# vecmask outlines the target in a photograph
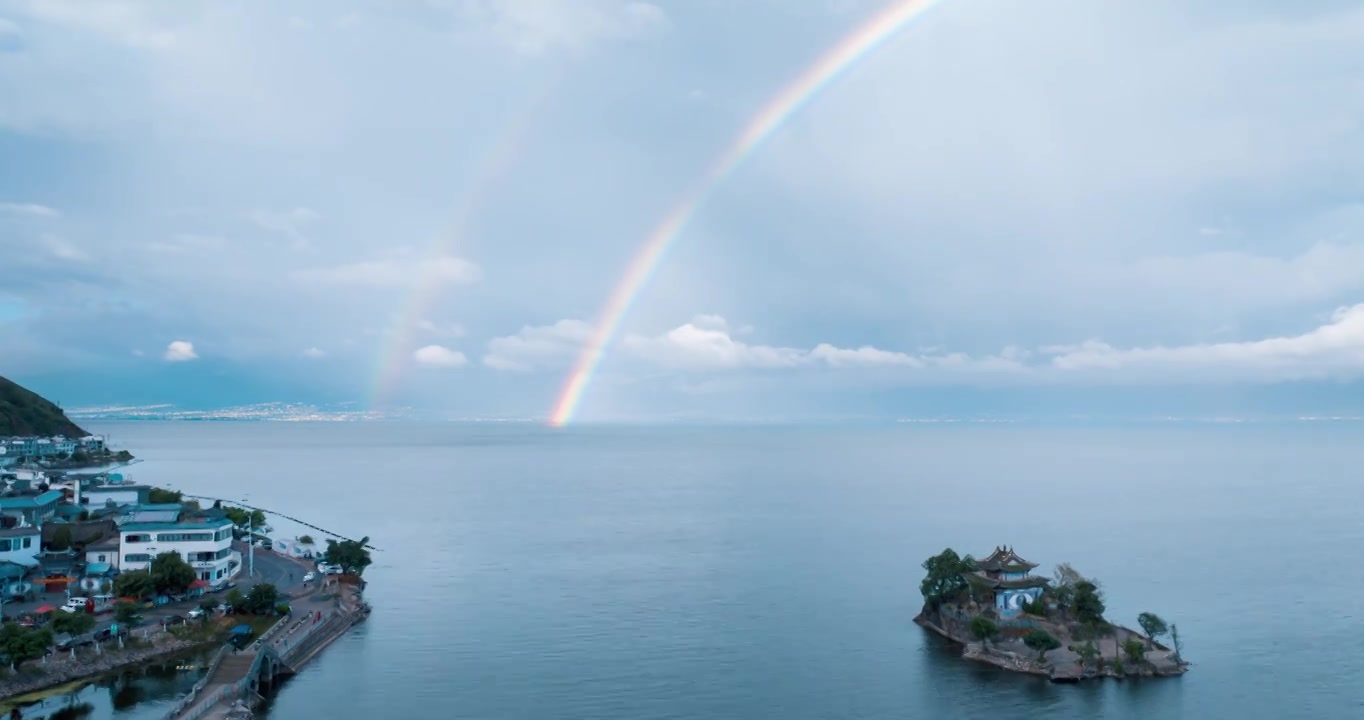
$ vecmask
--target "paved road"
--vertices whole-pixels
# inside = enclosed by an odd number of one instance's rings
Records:
[[[272,583],[284,594],[297,594],[304,590],[302,580],[305,573],[313,569],[312,562],[288,558],[273,552],[255,548],[255,575],[250,577],[247,547],[244,543],[236,542],[232,547],[242,553],[243,568],[234,579],[237,588],[244,594],[257,584]],[[13,617],[26,612],[31,612],[44,605],[50,605],[60,608],[66,601],[67,593],[63,592],[39,593],[36,600],[22,603],[4,603],[3,608],[4,617]],[[198,597],[145,610],[141,613],[145,621],[143,626],[159,625],[162,617],[173,615],[183,615],[191,609],[198,606],[203,598]],[[226,599],[228,591],[208,595],[205,597]],[[108,615],[101,618],[112,618]]]

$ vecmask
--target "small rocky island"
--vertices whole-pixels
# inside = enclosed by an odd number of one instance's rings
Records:
[[[921,584],[924,606],[914,622],[963,646],[963,657],[1019,672],[1048,676],[1055,682],[1072,682],[1099,677],[1179,676],[1190,666],[1181,656],[1178,628],[1153,613],[1142,613],[1137,620],[1143,634],[1104,619],[1105,605],[1098,581],[1083,576],[1064,563],[1057,567],[1054,579],[1032,574],[1037,565],[1021,558],[1011,547],[1001,546],[980,561],[948,549],[922,563],[927,574]],[[1156,642],[1167,635],[1173,648]]]

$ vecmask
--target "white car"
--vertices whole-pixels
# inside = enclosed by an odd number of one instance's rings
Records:
[[[343,568],[338,565],[329,565],[326,570],[326,574],[331,575],[338,575],[343,573]]]
[[[84,612],[87,606],[87,598],[73,596],[68,599],[61,609],[64,612],[69,613]]]
[[[206,611],[201,607],[196,607],[187,612],[187,617],[191,619],[198,619],[204,616]]]
[[[307,583],[312,581],[316,579],[317,574],[311,571],[303,575],[302,582]]]

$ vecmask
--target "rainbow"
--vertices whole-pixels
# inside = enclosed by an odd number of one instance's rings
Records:
[[[747,124],[742,131],[711,164],[698,183],[675,204],[654,228],[628,265],[622,278],[610,295],[588,340],[582,348],[558,395],[549,417],[550,426],[561,427],[571,421],[610,343],[640,292],[660,266],[668,250],[680,235],[712,189],[729,175],[766,140],[805,105],[848,69],[869,55],[885,41],[937,4],[939,0],[901,0],[891,4],[845,37],[775,95]]]
[[[375,380],[369,400],[369,408],[381,409],[391,401],[405,371],[413,364],[411,356],[422,321],[439,298],[444,285],[440,265],[453,253],[458,240],[463,237],[471,219],[482,205],[489,191],[515,164],[525,147],[525,140],[536,120],[543,116],[541,109],[558,85],[561,72],[555,74],[511,123],[506,126],[476,164],[469,185],[452,212],[450,222],[443,232],[438,233],[418,265],[417,277],[381,343]]]

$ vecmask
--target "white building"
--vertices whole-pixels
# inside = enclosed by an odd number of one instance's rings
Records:
[[[85,547],[87,567],[106,563],[112,569],[119,569],[120,540],[119,536],[112,536],[88,545]]]
[[[122,485],[116,484],[94,485],[83,488],[80,492],[79,504],[100,507],[111,502],[116,505],[145,505],[148,501],[150,490],[150,486],[129,484]]]
[[[38,563],[37,557],[40,551],[41,542],[40,538],[41,532],[38,527],[29,526],[6,529],[0,529],[0,562],[7,562],[29,568],[35,567]]]
[[[235,574],[241,568],[241,557],[239,552],[231,550],[233,522],[225,518],[219,520],[184,522],[129,522],[120,526],[120,547],[119,570],[124,572],[149,568],[152,558],[170,552],[177,553],[196,570],[197,578],[214,585]]]

